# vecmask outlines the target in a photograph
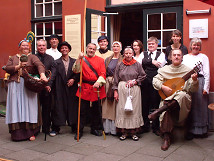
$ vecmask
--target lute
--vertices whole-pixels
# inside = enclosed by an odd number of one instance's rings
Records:
[[[165,94],[162,90],[161,88],[159,91],[158,91],[161,98],[164,99],[165,99],[175,93],[176,91],[181,90],[183,89],[185,82],[185,81],[189,79],[193,73],[199,73],[200,69],[201,69],[202,63],[199,61],[191,71],[186,74],[181,78],[181,77],[170,79],[163,83],[163,85],[164,85],[172,89],[172,93],[169,95]]]

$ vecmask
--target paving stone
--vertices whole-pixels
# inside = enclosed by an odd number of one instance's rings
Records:
[[[97,152],[93,154],[85,157],[82,159],[79,160],[82,161],[117,161],[121,160],[122,161],[123,159],[123,157],[121,156],[109,154],[98,152]]]
[[[56,153],[58,151],[68,148],[69,146],[61,144],[57,144],[49,142],[45,142],[43,143],[42,143],[38,145],[34,146],[30,148],[29,149],[40,152],[48,154]]]
[[[33,151],[28,149],[25,149],[23,150],[12,153],[4,155],[4,156],[15,160],[22,161],[28,161],[35,160],[35,159],[39,160],[38,158],[48,155],[40,152]]]
[[[12,150],[1,148],[0,148],[0,155],[4,155],[7,154],[15,152]]]
[[[139,149],[139,147],[137,146],[132,145],[134,144],[129,144],[129,145],[125,143],[127,141],[125,140],[123,141],[121,141],[115,144],[113,144],[107,147],[102,150],[101,151],[101,152],[111,154],[125,156],[129,155],[133,153]]]
[[[140,154],[133,153],[135,154],[132,154],[127,157],[122,159],[124,161],[162,161],[163,159],[163,158],[146,155]]]
[[[94,145],[83,143],[79,143],[71,147],[64,149],[65,151],[72,152],[77,154],[88,155],[92,154],[103,149],[104,147]]]
[[[59,151],[55,153],[42,158],[43,159],[50,161],[76,161],[84,157],[85,156],[77,154],[64,151]]]

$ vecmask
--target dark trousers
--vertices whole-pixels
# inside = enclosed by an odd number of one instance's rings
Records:
[[[48,133],[50,129],[51,121],[51,109],[52,99],[51,94],[44,90],[39,94],[40,103],[42,107],[42,122],[43,120],[42,130],[43,132],[47,132]]]
[[[159,108],[160,101],[161,99],[159,95],[157,90],[155,90],[152,84],[152,82],[147,79],[145,79],[142,85],[141,91],[142,93],[142,114],[143,116],[144,124],[143,128],[149,129],[150,127],[150,119],[149,121],[148,116],[151,110],[153,110]],[[152,130],[154,131],[159,130],[159,117],[153,121],[152,122]]]
[[[101,120],[101,113],[99,108],[102,108],[100,107],[99,106],[98,101],[96,101],[92,102],[92,107],[90,107],[90,101],[82,100],[81,101],[80,118],[80,132],[82,132],[84,127],[87,122],[87,117],[89,114],[91,125],[91,130],[100,130],[102,125],[100,124],[102,123]]]

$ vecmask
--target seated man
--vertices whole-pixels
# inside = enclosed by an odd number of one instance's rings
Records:
[[[182,90],[179,90],[173,93],[171,88],[162,84],[169,79],[175,78],[182,77],[191,71],[192,70],[183,64],[181,64],[183,56],[182,53],[183,52],[179,49],[175,49],[171,51],[171,57],[172,63],[171,65],[167,65],[162,68],[158,69],[158,73],[153,79],[153,85],[156,90],[162,90],[162,92],[168,96],[167,98],[163,100],[160,104],[160,108],[156,110],[151,114],[147,117],[151,120],[153,120],[156,118],[161,114],[160,119],[160,130],[163,137],[164,141],[161,147],[161,149],[165,151],[169,148],[170,144],[170,136],[175,125],[179,126],[183,126],[190,110],[191,106],[191,97],[190,93],[197,90],[198,86],[197,73],[192,74],[190,78],[186,81],[184,86]]]

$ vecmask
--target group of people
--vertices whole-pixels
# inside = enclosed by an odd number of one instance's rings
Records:
[[[19,53],[14,56],[10,57],[5,69],[10,75],[8,86],[8,90],[6,118],[6,122],[9,126],[9,130],[12,140],[18,141],[27,139],[34,140],[40,129],[42,117],[42,132],[55,136],[60,132],[60,126],[69,125],[73,133],[75,133],[74,139],[77,139],[78,101],[78,97],[81,96],[79,139],[83,136],[83,129],[89,119],[91,124],[91,134],[98,136],[102,136],[101,130],[104,130],[106,134],[119,135],[119,139],[122,141],[130,137],[135,141],[139,140],[139,134],[145,133],[150,131],[150,121],[152,121],[151,127],[154,134],[163,137],[162,150],[167,150],[170,145],[171,137],[174,126],[187,126],[187,139],[191,139],[194,137],[206,137],[208,130],[208,113],[207,109],[210,80],[209,61],[208,57],[204,54],[200,53],[202,45],[202,41],[198,38],[192,38],[189,48],[190,52],[188,55],[187,47],[181,44],[182,33],[178,30],[172,31],[171,44],[166,49],[166,53],[158,51],[158,39],[155,37],[150,37],[147,41],[148,47],[148,51],[144,51],[143,44],[140,40],[134,40],[131,46],[125,47],[122,54],[122,43],[116,40],[112,44],[112,51],[108,50],[108,38],[101,35],[98,39],[99,50],[95,43],[89,43],[86,48],[86,54],[80,53],[77,59],[73,59],[68,55],[72,48],[70,44],[66,42],[59,43],[58,35],[51,35],[50,39],[51,49],[47,49],[47,41],[41,39],[37,41],[37,55],[30,54],[30,48],[27,40],[22,40],[19,44]],[[38,94],[39,104],[37,100],[37,94],[25,88],[21,70],[25,65],[31,65],[36,66],[40,75],[40,79],[47,81],[45,74],[45,70],[51,70],[52,74],[47,86]],[[192,70],[199,61],[202,63],[200,71]],[[28,56],[27,62],[21,62],[20,58],[23,53]],[[183,83],[182,88],[174,90],[177,84]],[[78,87],[80,80],[80,73],[82,69],[82,85]],[[171,86],[166,84],[167,80],[174,84]],[[42,116],[41,114],[40,105],[42,108]],[[164,97],[161,96],[160,91]]]

